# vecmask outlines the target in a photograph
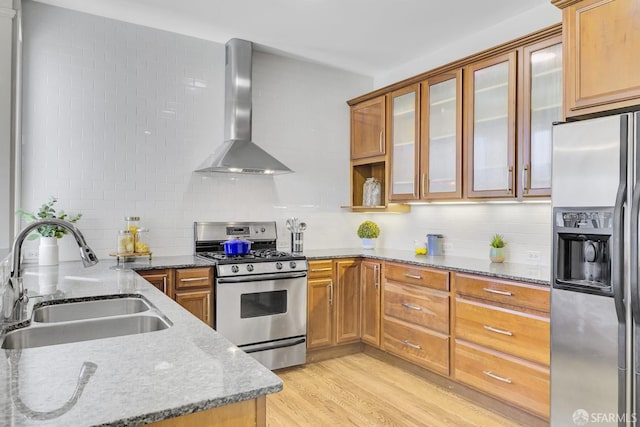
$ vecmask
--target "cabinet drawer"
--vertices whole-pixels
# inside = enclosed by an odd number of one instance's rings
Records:
[[[456,340],[455,348],[455,379],[466,384],[511,403],[538,415],[549,418],[550,377],[549,369],[545,367],[516,358],[482,348]]]
[[[403,284],[392,282],[386,282],[384,286],[384,311],[385,315],[390,316],[421,326],[436,330],[445,334],[449,334],[449,297],[447,293],[441,292],[418,286]]]
[[[446,271],[432,269],[405,264],[386,263],[386,272],[385,277],[392,280],[444,290],[449,290],[449,273]]]
[[[308,278],[332,277],[333,273],[333,260],[322,260],[318,261],[308,261]]]
[[[213,269],[210,267],[196,268],[176,269],[175,284],[176,289],[184,289],[208,287],[212,286],[213,276]]]
[[[384,321],[384,331],[383,346],[384,350],[399,356],[419,365],[438,372],[445,375],[449,376],[449,337],[445,335],[391,318],[385,316]]]
[[[548,366],[550,357],[550,337],[549,318],[525,313],[472,301],[456,298],[455,310],[456,308],[455,331],[456,339],[463,339],[475,343],[509,354],[539,363]]]
[[[455,289],[456,293],[483,299],[532,309],[547,312],[549,312],[550,302],[550,293],[548,287],[539,286],[521,283],[455,273]]]

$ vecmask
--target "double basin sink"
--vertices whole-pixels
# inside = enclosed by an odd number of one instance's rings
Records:
[[[36,306],[33,311],[30,325],[7,333],[0,347],[4,349],[20,349],[70,343],[158,331],[171,327],[171,322],[150,303],[147,299],[140,295],[129,296],[111,295],[98,299],[74,302],[57,302],[52,304]]]

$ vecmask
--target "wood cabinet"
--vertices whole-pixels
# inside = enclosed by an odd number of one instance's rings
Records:
[[[449,376],[449,349],[450,343],[449,332],[449,273],[428,268],[395,263],[386,263],[385,270],[384,292],[383,345],[384,350],[446,376]]]
[[[419,196],[419,175],[420,143],[419,139],[420,133],[420,85],[416,84],[390,93],[389,98],[389,117],[388,121],[390,133],[390,189],[389,200],[394,201],[418,200]]]
[[[360,261],[356,259],[347,259],[332,261],[327,260],[317,261],[309,261],[308,288],[307,345],[308,350],[353,342],[358,342],[360,338]]]
[[[636,54],[640,49],[640,0],[551,0],[555,5],[563,9],[563,49],[565,61],[564,68],[564,113],[567,118],[640,105],[640,57]]]
[[[385,125],[386,114],[385,95],[351,107],[351,159],[359,159],[384,155],[386,151],[386,130]]]
[[[541,417],[549,418],[550,377],[549,372],[550,349],[549,306],[549,289],[546,287],[459,273],[454,274],[455,301],[454,307],[455,315],[454,373],[455,379],[481,391],[499,398]]]
[[[380,342],[381,336],[380,332],[381,326],[381,277],[382,266],[379,261],[363,260],[361,264],[361,326],[360,333],[362,341],[375,347],[380,347]]]
[[[138,270],[137,273],[177,302],[184,308],[210,326],[214,327],[213,288],[213,267],[195,267],[193,268]]]

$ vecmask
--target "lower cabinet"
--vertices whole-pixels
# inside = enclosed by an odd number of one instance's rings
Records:
[[[375,347],[381,347],[381,287],[382,264],[377,261],[363,260],[361,263],[361,304],[360,333],[362,341]]]
[[[140,270],[136,272],[177,302],[184,308],[208,325],[214,327],[213,322],[214,317],[213,308],[213,267],[195,267],[193,268],[153,270]]]
[[[313,349],[329,347],[334,345],[360,341],[360,261],[356,259],[347,259],[345,260],[331,260],[309,261],[308,282],[307,349]]]

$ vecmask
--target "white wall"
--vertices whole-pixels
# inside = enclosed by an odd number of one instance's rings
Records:
[[[277,220],[283,246],[288,246],[284,219],[296,215],[310,224],[305,236],[305,249],[359,246],[355,230],[363,219],[375,219],[382,227],[380,246],[413,249],[413,241],[431,233],[444,233],[452,254],[487,259],[489,237],[496,232],[505,234],[509,261],[526,262],[528,250],[540,251],[543,263],[549,263],[549,206],[535,204],[415,205],[409,215],[352,214],[338,207],[349,203],[349,116],[346,100],[373,90],[373,79],[319,65],[260,52],[254,52],[254,81],[253,140],[297,172],[273,177],[193,173],[223,139],[224,45],[26,1],[24,7],[25,22],[23,191],[21,208],[35,209],[51,195],[58,195],[60,208],[86,215],[78,225],[101,258],[113,249],[117,230],[124,225],[123,216],[138,215],[151,230],[149,244],[156,255],[191,254],[193,220]],[[74,244],[68,236],[63,241],[63,259],[76,259]]]

